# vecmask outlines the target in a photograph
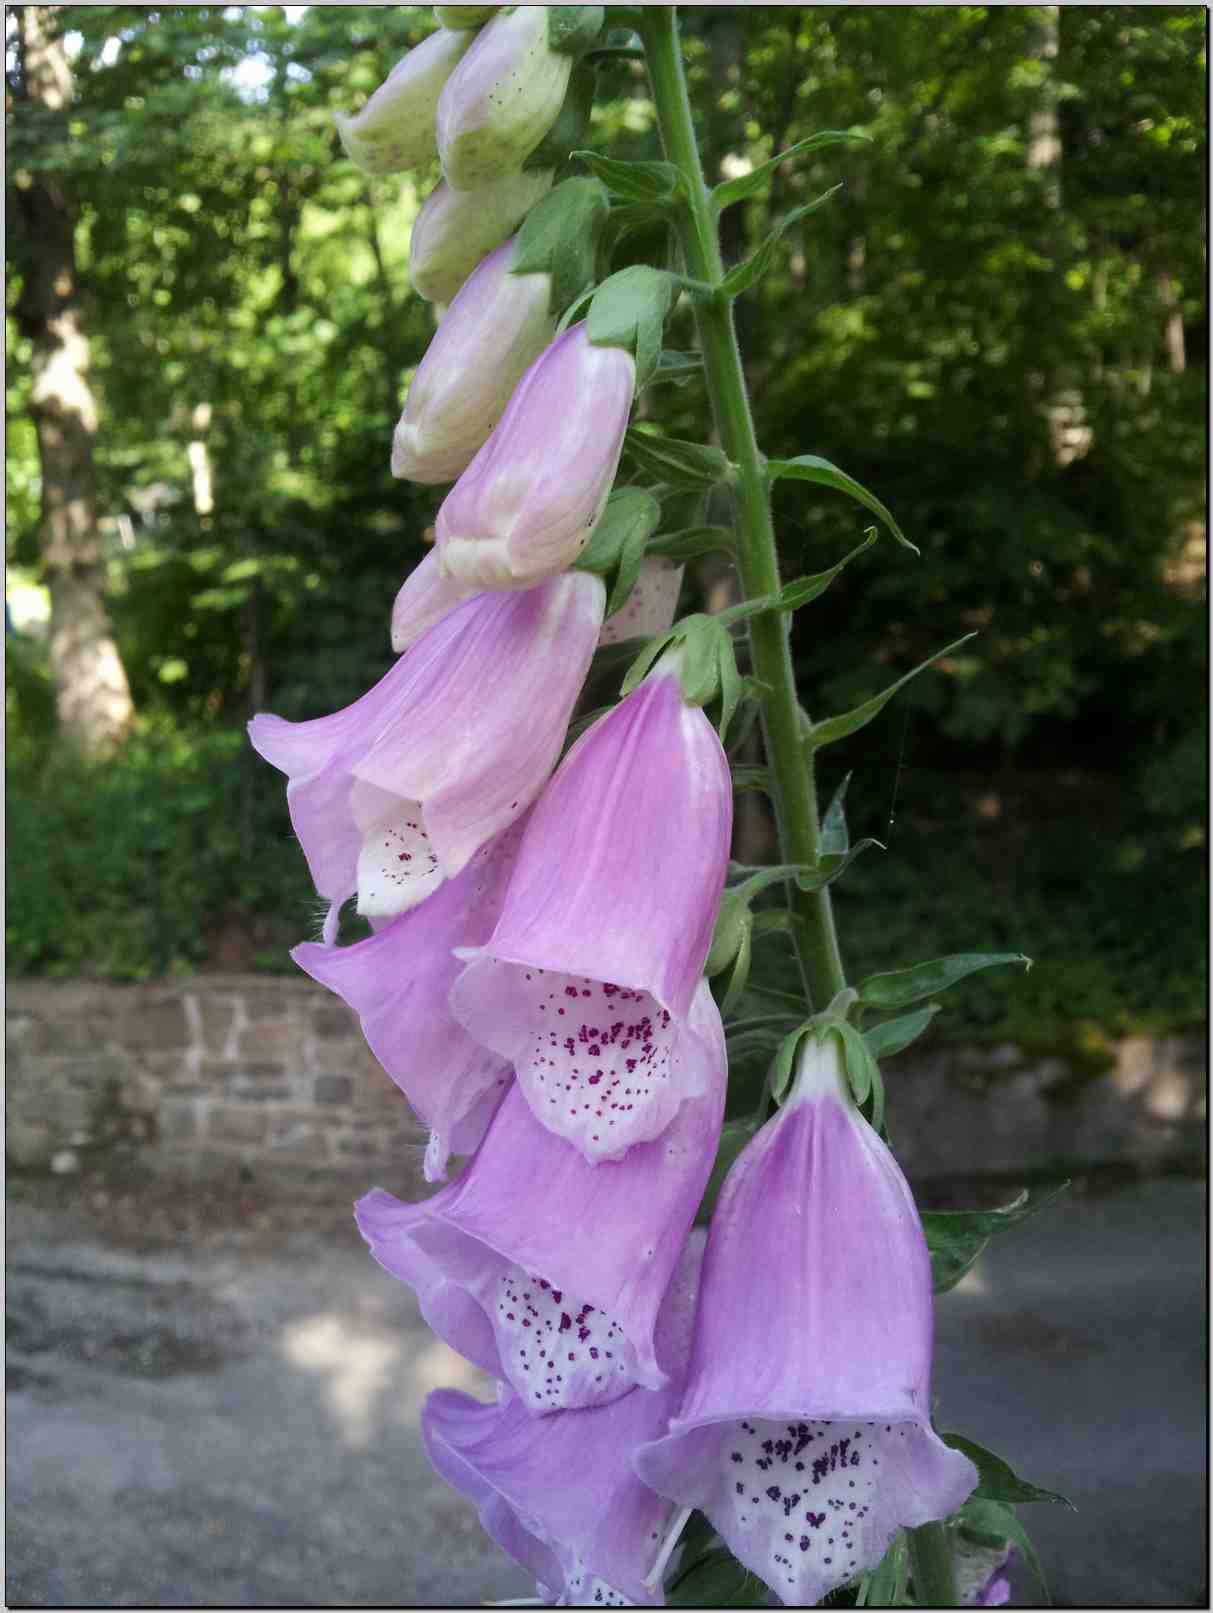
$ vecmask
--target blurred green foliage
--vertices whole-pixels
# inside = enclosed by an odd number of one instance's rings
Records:
[[[851,771],[852,830],[890,843],[850,871],[837,892],[845,952],[857,970],[903,965],[933,953],[1008,946],[1038,958],[1026,982],[983,981],[966,995],[968,1027],[996,1034],[1040,1017],[1173,1022],[1199,1016],[1203,999],[1205,305],[1202,222],[1205,156],[1204,13],[1200,7],[684,7],[691,84],[710,179],[738,173],[820,128],[858,128],[872,138],[778,168],[765,194],[724,214],[726,255],[740,260],[790,209],[844,179],[835,202],[789,229],[775,269],[737,305],[760,436],[770,455],[823,454],[880,495],[923,551],[921,561],[882,541],[796,621],[794,643],[806,704],[817,717],[850,706],[970,627],[981,635],[829,756]],[[387,610],[437,508],[437,492],[391,480],[386,459],[392,423],[434,321],[407,281],[407,233],[436,172],[370,182],[341,157],[330,113],[356,106],[433,23],[427,7],[64,7],[77,91],[66,133],[18,108],[9,115],[9,184],[49,170],[79,198],[82,289],[102,421],[97,453],[115,627],[141,716],[139,737],[107,770],[75,771],[49,748],[50,703],[36,645],[9,638],[9,967],[126,976],[217,960],[216,934],[240,917],[258,960],[277,960],[313,923],[310,889],[286,819],[279,776],[243,751],[242,722],[259,705],[299,718],[346,704],[388,667]],[[7,546],[17,576],[37,573],[38,464],[25,407],[27,353],[10,324]],[[864,519],[839,495],[785,482],[775,496],[787,574],[816,571],[852,546]],[[603,67],[591,142],[622,157],[656,155],[652,107],[638,66]],[[701,386],[654,391],[644,408],[690,439],[710,429]],[[201,441],[210,460],[214,509],[196,510],[188,454]],[[667,341],[691,344],[684,310]]]

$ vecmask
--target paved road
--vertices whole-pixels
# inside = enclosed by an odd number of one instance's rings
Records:
[[[8,1605],[463,1605],[532,1593],[524,1577],[482,1541],[472,1510],[430,1475],[416,1432],[418,1406],[429,1388],[451,1382],[475,1389],[484,1380],[424,1332],[409,1294],[376,1269],[344,1222],[293,1227],[273,1248],[255,1248],[201,1227],[173,1251],[116,1247],[43,1199],[9,1210]],[[940,1308],[937,1384],[944,1422],[1003,1452],[1026,1476],[1070,1494],[1081,1512],[1035,1507],[1030,1519],[1061,1605],[1204,1605],[1204,1192],[1197,1184],[1169,1182],[1076,1199],[1004,1239]]]

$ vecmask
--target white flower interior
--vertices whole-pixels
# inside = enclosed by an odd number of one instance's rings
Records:
[[[598,1405],[614,1400],[637,1384],[636,1353],[618,1325],[601,1310],[513,1264],[499,1275],[493,1297],[491,1317],[503,1371],[521,1398],[536,1413]]]

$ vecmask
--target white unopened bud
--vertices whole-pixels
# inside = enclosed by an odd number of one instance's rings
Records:
[[[552,187],[553,170],[516,172],[495,183],[473,191],[458,191],[441,183],[427,199],[414,224],[410,246],[410,277],[417,294],[434,303],[449,303],[481,260],[510,236],[533,205]]]
[[[336,114],[335,120],[342,143],[350,159],[367,174],[380,175],[406,170],[432,159],[437,150],[434,128],[438,101],[445,85],[475,36],[467,32],[441,29],[408,53],[355,117]]]

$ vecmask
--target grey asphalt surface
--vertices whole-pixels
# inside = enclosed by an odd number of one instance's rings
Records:
[[[482,1539],[472,1509],[431,1475],[416,1430],[425,1392],[442,1384],[488,1388],[482,1377],[427,1334],[410,1294],[373,1265],[339,1205],[206,1203],[191,1217],[187,1194],[172,1202],[92,1193],[84,1183],[44,1183],[8,1209],[7,1598],[8,1606],[252,1606],[469,1605],[534,1593],[526,1578]],[[941,1423],[999,1450],[1024,1476],[1068,1494],[1080,1510],[1024,1508],[1060,1606],[1205,1606],[1205,1202],[1201,1184],[1170,1180],[1105,1192],[1082,1192],[1002,1239],[939,1308],[936,1378]],[[1017,1602],[1037,1602],[1030,1578],[1016,1573]]]

